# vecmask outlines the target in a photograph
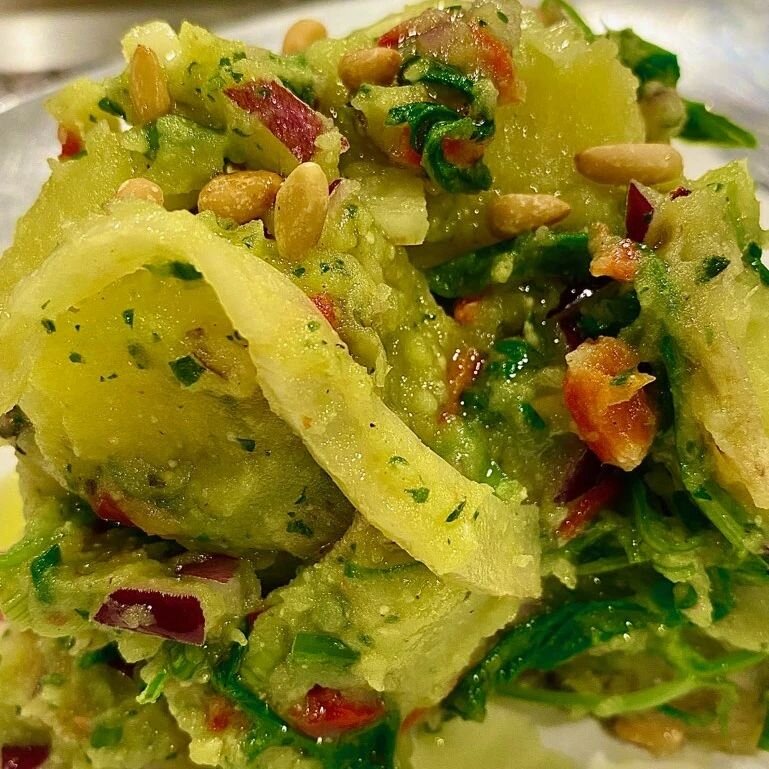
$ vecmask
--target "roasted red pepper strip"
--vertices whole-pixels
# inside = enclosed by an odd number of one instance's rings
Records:
[[[338,690],[316,686],[307,693],[304,703],[296,706],[292,714],[292,720],[301,731],[310,736],[317,738],[330,737],[369,726],[383,717],[385,713],[384,705],[380,699],[364,700],[352,700]]]
[[[622,480],[616,473],[607,476],[592,488],[567,505],[567,515],[557,529],[558,536],[565,539],[571,539],[583,529],[602,510],[607,508],[619,495],[622,489]]]
[[[643,388],[655,378],[637,371],[639,357],[625,342],[609,337],[601,337],[594,341],[586,341],[566,356],[567,368],[563,389],[565,403],[576,425],[578,434],[588,446],[603,462],[615,465],[627,471],[637,467],[647,454],[656,433],[657,417]]]
[[[457,350],[447,364],[447,398],[440,415],[440,421],[445,423],[451,416],[456,416],[459,412],[462,393],[475,381],[483,366],[483,357],[475,348],[466,348],[462,350]]]
[[[337,329],[339,325],[339,320],[337,316],[335,303],[331,295],[326,292],[323,292],[310,297],[311,301],[333,328]]]

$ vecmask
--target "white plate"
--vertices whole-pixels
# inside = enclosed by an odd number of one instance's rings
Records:
[[[592,720],[572,720],[553,710],[500,701],[492,704],[487,720],[483,725],[452,721],[438,734],[420,733],[415,742],[414,769],[556,769],[769,769],[769,754],[747,757],[736,757],[688,748],[669,759],[652,759],[645,751],[612,739]],[[635,25],[645,35],[680,52],[685,74],[687,60],[694,66],[688,77],[693,98],[712,97],[722,111],[744,115],[746,102],[754,109],[750,116],[766,116],[769,99],[769,85],[758,78],[769,69],[764,41],[769,39],[769,17],[764,0],[744,0],[730,4],[726,15],[720,2],[678,3],[661,0],[639,3],[634,0],[585,0],[580,4],[594,25],[605,21],[611,26]],[[42,111],[43,97],[38,97],[0,116],[0,249],[10,242],[14,220],[29,206],[48,173],[44,158],[56,154],[55,127]],[[402,6],[402,0],[335,0],[311,3],[247,19],[219,30],[224,35],[278,50],[286,27],[299,17],[322,18],[333,34],[340,35],[365,25]],[[766,153],[745,153],[684,147],[688,174],[693,177],[740,154],[750,154],[754,171],[761,176],[768,165]],[[8,452],[0,452],[0,477],[13,467]],[[704,75],[707,66],[729,76],[710,80]],[[769,198],[763,192],[764,214],[769,213]],[[677,19],[661,25],[660,21],[670,13]],[[729,85],[720,92],[712,86],[718,82]],[[707,47],[718,39],[722,45]],[[683,34],[689,28],[695,36]],[[731,88],[736,81],[742,88]],[[0,504],[7,504],[4,494]]]

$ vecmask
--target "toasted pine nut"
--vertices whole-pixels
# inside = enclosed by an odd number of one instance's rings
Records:
[[[620,739],[645,748],[655,755],[659,756],[673,754],[682,747],[685,739],[685,734],[679,723],[672,719],[662,714],[651,712],[650,713],[624,716],[616,718],[611,724],[613,732]]]
[[[309,46],[318,41],[327,38],[327,31],[325,26],[319,21],[312,19],[301,19],[293,24],[287,31],[284,40],[282,50],[283,54],[288,55],[300,53],[306,50]]]
[[[570,214],[571,208],[568,203],[557,197],[545,194],[506,194],[498,197],[491,203],[488,210],[489,224],[491,229],[496,236],[503,238],[512,237],[524,232],[536,229],[541,226],[556,224]]]
[[[364,83],[379,85],[390,85],[395,78],[402,63],[402,58],[399,52],[389,48],[378,47],[349,52],[342,57],[338,66],[338,75],[349,91],[356,91]]]
[[[625,184],[633,180],[649,185],[657,184],[675,179],[683,174],[683,163],[681,155],[672,146],[665,144],[619,144],[599,146],[587,149],[575,155],[575,165],[580,174],[593,181],[604,184]]]
[[[134,51],[129,66],[129,94],[139,123],[144,124],[151,122],[168,113],[171,108],[171,101],[165,69],[152,49],[139,44]]]
[[[143,177],[129,179],[121,184],[116,193],[115,198],[123,200],[144,200],[155,203],[161,206],[164,206],[164,193],[160,186],[150,180]]]
[[[241,171],[217,176],[210,180],[200,191],[198,199],[198,210],[203,211],[211,211],[219,217],[233,220],[240,225],[258,218],[263,218],[272,205],[282,181],[282,177],[272,172],[259,170],[260,171]]]
[[[325,174],[319,165],[311,162],[301,164],[290,173],[278,192],[276,199],[274,221],[274,233],[279,254],[284,258],[294,262],[300,260],[319,240],[325,223],[328,207],[328,184]]]

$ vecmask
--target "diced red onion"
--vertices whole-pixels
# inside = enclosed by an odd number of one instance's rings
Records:
[[[112,497],[108,494],[101,494],[98,498],[93,508],[96,515],[101,519],[110,523],[114,523],[127,526],[134,526],[133,522]]]
[[[221,583],[228,583],[236,573],[239,563],[238,559],[229,556],[218,554],[201,554],[194,556],[193,560],[177,565],[175,571],[178,576],[195,577]]]
[[[3,745],[1,753],[1,763],[2,769],[36,769],[44,764],[48,759],[50,752],[49,746],[45,745]]]
[[[124,588],[113,592],[99,609],[94,618],[96,622],[112,627],[157,636],[195,645],[202,645],[205,638],[205,620],[199,600],[195,596],[170,594],[149,590]]]
[[[634,241],[640,243],[644,241],[654,214],[654,206],[635,182],[631,182],[628,188],[625,225],[628,237]]]

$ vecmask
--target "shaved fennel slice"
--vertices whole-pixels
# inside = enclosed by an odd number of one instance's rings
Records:
[[[40,317],[54,317],[112,282],[151,263],[184,260],[194,265],[211,285],[234,326],[247,339],[261,388],[272,409],[295,430],[317,462],[325,469],[365,519],[436,574],[480,593],[524,597],[540,593],[537,518],[532,506],[501,501],[489,486],[469,481],[425,445],[379,398],[366,371],[351,358],[340,338],[306,296],[283,275],[250,251],[225,242],[187,211],[168,212],[154,205],[138,202],[115,203],[110,214],[73,233],[37,271],[18,284],[11,298],[8,315],[0,322],[0,338],[4,353],[0,366],[0,406],[5,411],[18,401],[35,355],[35,344],[45,333]]]

